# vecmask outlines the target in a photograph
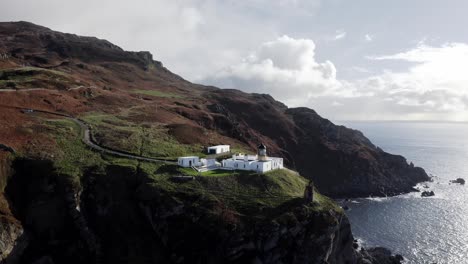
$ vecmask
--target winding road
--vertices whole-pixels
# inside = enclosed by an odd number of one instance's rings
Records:
[[[99,145],[93,140],[90,127],[86,122],[80,119],[67,114],[60,113],[42,110],[36,109],[29,109],[12,106],[0,105],[1,107],[12,108],[19,110],[26,114],[39,113],[49,114],[66,118],[74,122],[79,125],[81,130],[82,142],[92,149],[99,152],[115,156],[127,158],[142,161],[149,162],[153,162],[171,164],[177,164],[177,162],[171,160],[158,158],[147,157],[136,155],[122,151],[111,149],[107,147]]]
[[[115,150],[98,145],[92,138],[91,133],[90,127],[82,120],[72,117],[67,118],[77,123],[81,127],[82,135],[82,140],[84,144],[93,149],[100,152],[112,155],[126,158],[135,159],[140,161],[153,162],[161,162],[169,164],[177,164],[176,162],[165,159],[161,159],[141,156],[128,153],[121,151]]]

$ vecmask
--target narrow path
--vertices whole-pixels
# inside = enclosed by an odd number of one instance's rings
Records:
[[[92,138],[90,129],[88,125],[82,120],[72,117],[67,118],[78,124],[83,132],[82,139],[83,143],[84,143],[91,148],[97,151],[113,155],[127,158],[134,159],[141,161],[154,162],[161,162],[171,164],[176,164],[176,162],[165,159],[161,159],[141,156],[128,153],[116,150],[110,149],[106,147],[98,145]]]
[[[57,90],[45,88],[33,88],[15,89],[8,88],[2,89],[0,89],[0,92],[20,92],[37,91],[43,90],[52,91],[71,91],[83,88],[92,89],[97,89],[97,87],[93,86],[85,86],[81,85],[69,89],[67,90]]]
[[[92,149],[99,152],[121,157],[142,161],[151,162],[162,162],[168,164],[178,164],[174,161],[158,158],[146,157],[125,152],[109,148],[98,144],[93,140],[90,127],[85,121],[67,114],[65,114],[43,110],[35,109],[29,109],[12,106],[0,105],[1,107],[12,108],[25,112],[25,114],[34,113],[41,113],[53,115],[63,117],[68,119],[74,122],[79,125],[81,130],[82,142]]]
[[[0,92],[23,92],[32,91],[45,90],[49,90],[51,89],[41,88],[32,88],[18,89],[14,89],[9,88],[5,89],[0,89]]]

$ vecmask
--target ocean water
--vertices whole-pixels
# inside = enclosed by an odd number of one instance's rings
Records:
[[[376,145],[388,152],[395,154],[401,154],[416,165],[425,168],[428,173],[434,176],[434,181],[427,184],[428,189],[422,184],[417,187],[422,190],[431,190],[435,191],[435,197],[421,198],[419,193],[412,193],[390,198],[365,198],[344,202],[351,208],[347,213],[351,222],[353,232],[364,247],[382,246],[390,249],[395,253],[401,254],[406,258],[406,262],[411,264],[434,263],[442,264],[446,263],[463,264],[468,263],[468,124],[439,123],[369,122],[340,122],[345,126],[360,130]],[[467,180],[467,185],[450,184],[450,181],[460,177]]]

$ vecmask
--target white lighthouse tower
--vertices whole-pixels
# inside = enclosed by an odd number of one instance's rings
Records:
[[[268,159],[266,147],[264,144],[260,144],[258,147],[258,160],[261,161],[267,161]]]

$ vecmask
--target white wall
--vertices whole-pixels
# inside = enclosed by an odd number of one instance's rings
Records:
[[[272,170],[277,169],[282,169],[283,167],[283,159],[281,158],[272,158],[271,161],[271,168]]]
[[[215,154],[225,153],[230,152],[230,146],[228,145],[218,145],[220,146],[216,146],[208,147],[207,150],[210,155],[210,150],[215,150]]]
[[[184,167],[199,166],[200,164],[200,162],[199,157],[182,157],[178,158],[178,165]]]
[[[216,165],[216,159],[208,159],[207,158],[206,163],[205,165],[209,167],[212,166]]]

